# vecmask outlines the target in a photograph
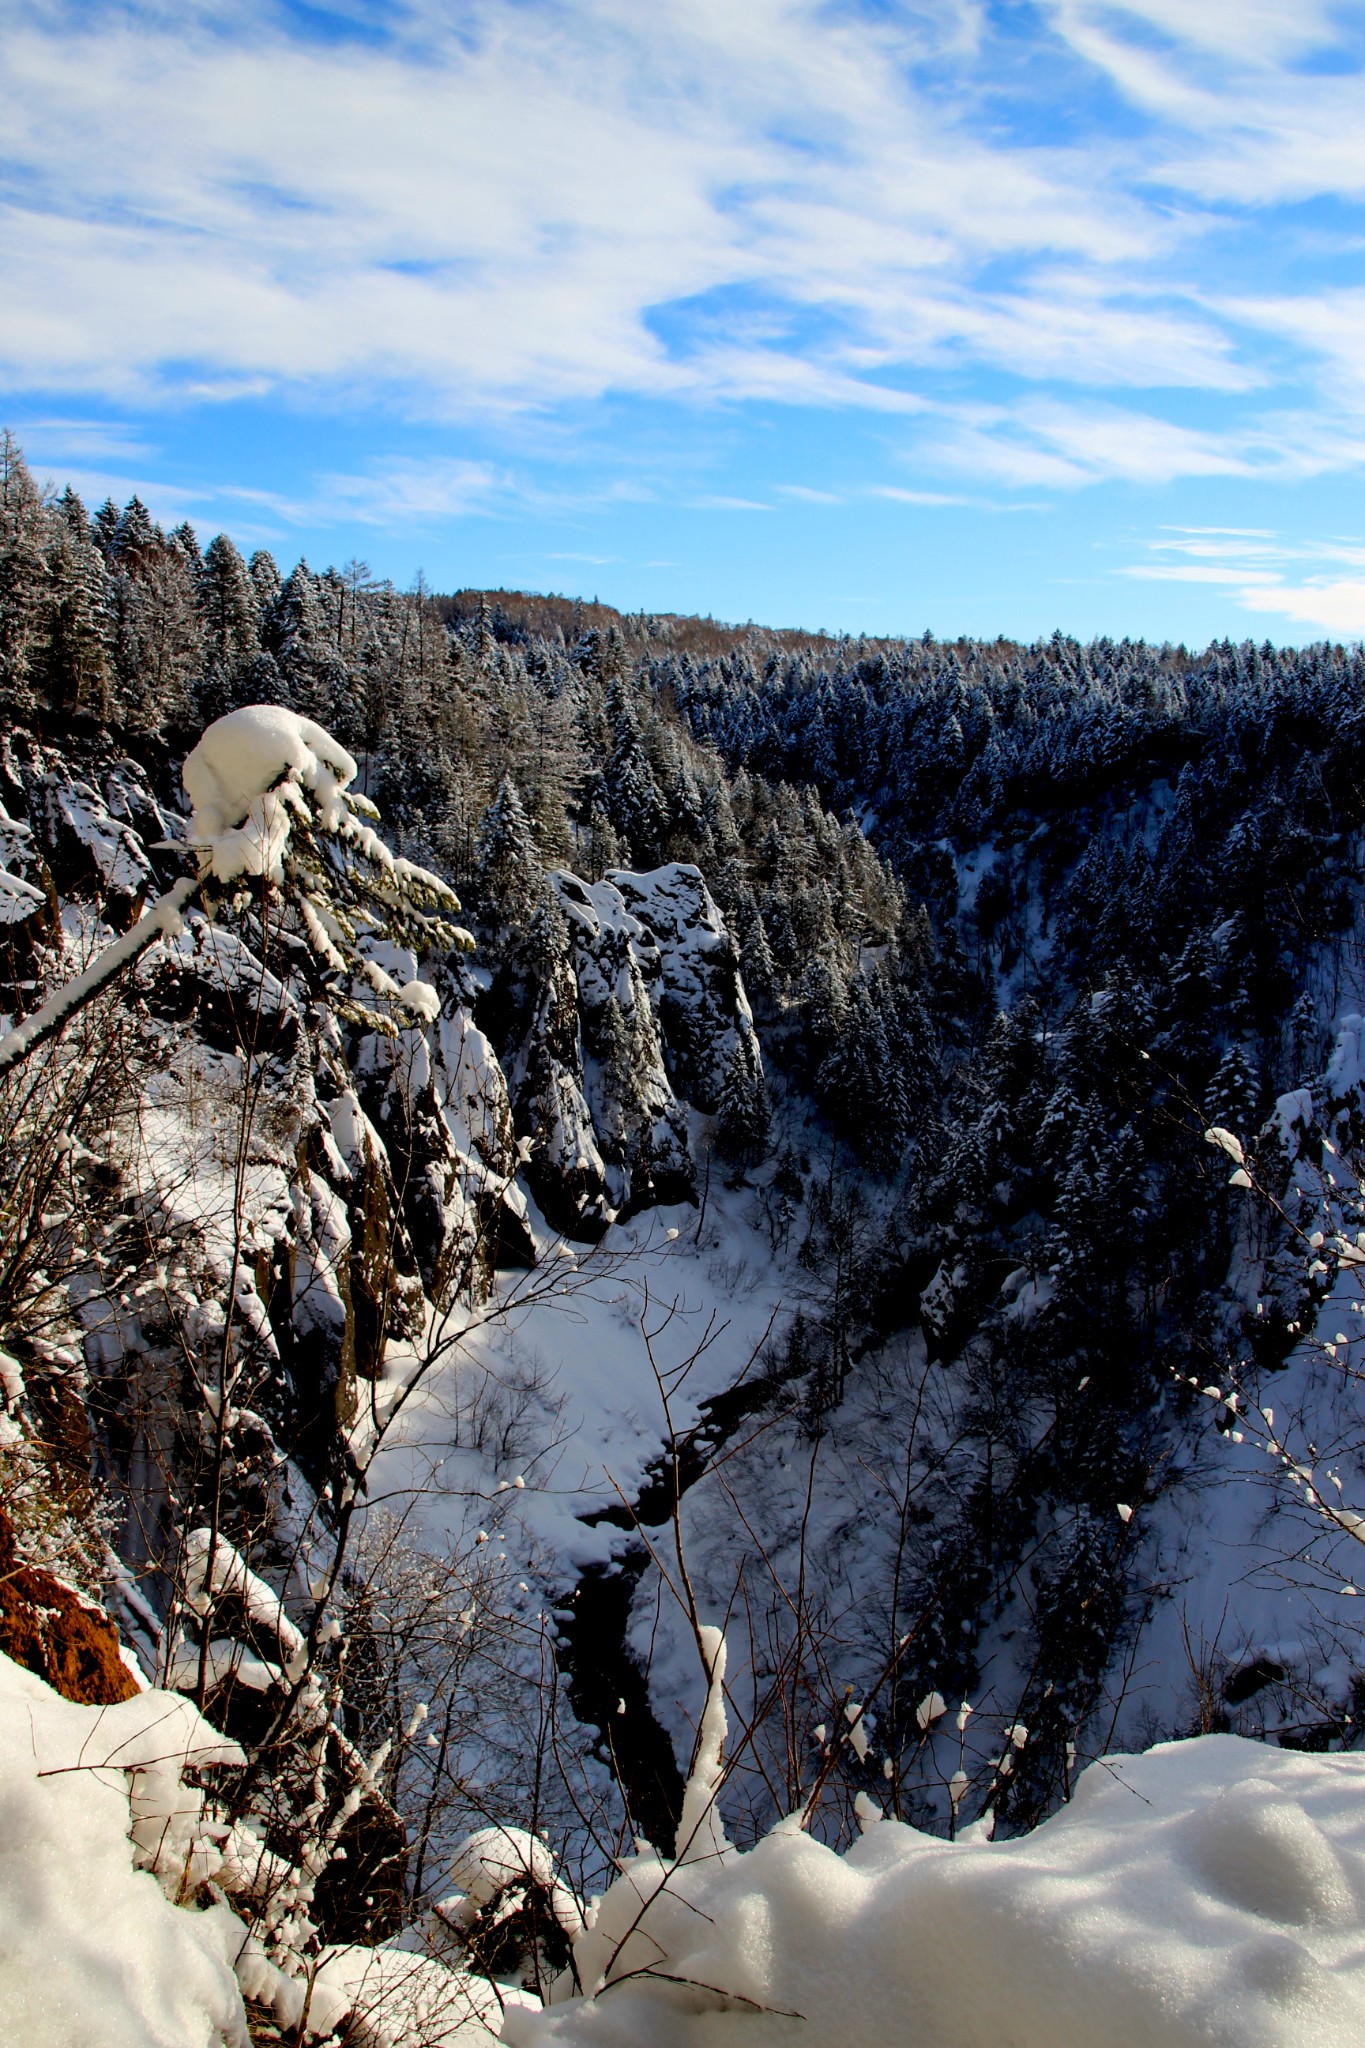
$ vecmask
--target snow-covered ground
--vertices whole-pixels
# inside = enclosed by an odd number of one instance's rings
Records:
[[[1281,1754],[1241,1739],[1215,1736],[1095,1763],[1081,1777],[1072,1803],[1028,1837],[1008,1843],[946,1842],[892,1821],[872,1821],[842,1857],[785,1821],[746,1855],[719,1845],[670,1865],[649,1852],[629,1861],[576,1945],[577,1978],[592,1993],[540,2014],[509,2013],[502,2035],[514,2047],[713,2048],[742,2039],[772,2044],[818,2040],[824,2048],[878,2048],[906,2040],[951,2048],[1354,2048],[1365,2034],[1365,1759]]]
[[[718,1630],[702,1632],[714,1679],[676,1845],[636,1850],[602,1900],[592,1902],[574,1944],[576,1975],[563,1974],[544,2014],[524,1992],[474,1981],[400,1945],[326,1951],[310,1985],[274,1982],[229,1905],[177,1905],[179,1863],[210,1876],[219,1863],[222,1830],[199,1832],[200,1794],[181,1780],[183,1765],[232,1764],[238,1757],[180,1698],[150,1691],[114,1709],[73,1706],[0,1656],[0,2000],[9,2039],[49,2048],[245,2048],[242,1993],[292,1992],[288,2024],[317,2040],[358,2006],[350,2037],[373,2048],[473,2048],[497,2034],[512,2047],[718,2048],[741,2034],[770,2044],[818,2039],[829,2048],[883,2048],[908,2039],[961,2048],[1351,2048],[1365,2036],[1365,1759],[1292,1754],[1223,1735],[1108,1758],[1083,1772],[1071,1804],[1025,1839],[991,1844],[977,1831],[955,1843],[869,1816],[852,1850],[838,1856],[788,1818],[744,1855],[728,1845],[713,1802],[724,1777],[723,1647]]]
[[[452,1316],[433,1328],[434,1364],[410,1348],[392,1347],[389,1386],[380,1392],[380,1413],[413,1378],[416,1382],[374,1462],[368,1492],[394,1506],[410,1504],[427,1536],[462,1539],[496,1509],[503,1541],[551,1585],[567,1586],[589,1564],[609,1564],[629,1537],[619,1526],[585,1519],[632,1503],[665,1450],[669,1420],[679,1436],[697,1425],[701,1404],[752,1371],[769,1334],[781,1324],[788,1287],[764,1237],[747,1220],[749,1197],[713,1187],[704,1217],[689,1205],[650,1211],[610,1229],[598,1247],[574,1246],[555,1238],[532,1211],[544,1265],[525,1279],[511,1275],[495,1301],[470,1317]]]

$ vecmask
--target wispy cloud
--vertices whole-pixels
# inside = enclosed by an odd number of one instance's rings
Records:
[[[1313,542],[1291,542],[1266,529],[1174,528],[1147,543],[1148,559],[1125,565],[1120,574],[1141,581],[1216,585],[1235,592],[1242,609],[1312,626],[1331,634],[1355,638],[1365,634],[1365,539],[1339,537]],[[1342,575],[1343,568],[1363,573]]]
[[[774,508],[762,501],[725,494],[705,494],[690,501],[691,509],[710,511],[735,512],[755,512],[766,513]]]

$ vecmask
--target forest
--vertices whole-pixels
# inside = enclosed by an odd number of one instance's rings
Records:
[[[8,434],[0,462],[0,1448],[5,1746],[44,1688],[128,1731],[101,1759],[157,1899],[128,1898],[132,1942],[197,1941],[177,2011],[130,2010],[128,2039],[388,2042],[637,2040],[666,2014],[678,2040],[820,2017],[820,1987],[796,1991],[806,1915],[833,1943],[847,1883],[869,1887],[851,1941],[882,1998],[917,2001],[949,2044],[1109,2041],[1084,1999],[1139,2001],[1171,1972],[1170,2041],[1298,2041],[1264,2017],[1290,1988],[1344,2045],[1365,2009],[1357,1977],[1310,1996],[1293,1972],[1344,1970],[1332,1933],[1286,1962],[1284,1927],[1337,1929],[1365,1842],[1330,1879],[1305,1834],[1343,1798],[1329,1761],[1359,1748],[1365,1657],[1352,1615],[1365,1483],[1359,1384],[1365,1236],[1365,651],[1352,646],[849,638],[739,626],[509,591],[393,589],[356,560],[319,571],[38,485]],[[1009,1896],[1042,1930],[1015,1983],[1006,1948],[976,2021],[945,2017],[966,1958],[995,1925],[989,1849],[1114,1825],[1098,1784],[1112,1755],[1131,1762],[1154,1828],[1220,1799],[1195,1911],[1234,1915],[1205,1945],[1143,1977],[1145,1891],[1098,1852],[1087,1900],[1133,1917],[1058,1990],[1042,1891]],[[964,1876],[935,1938],[933,1859],[951,1841]],[[170,1768],[146,1703],[170,1699],[181,1760]],[[1199,1776],[1184,1758],[1195,1736],[1241,1737]],[[1217,2001],[1251,1999],[1239,2033],[1210,2033]],[[1278,1826],[1307,1904],[1276,1890]],[[1250,1904],[1228,1872],[1247,1861],[1271,1874]],[[928,1915],[912,1968],[892,1934]],[[860,2023],[830,2006],[825,2032],[852,2041]]]

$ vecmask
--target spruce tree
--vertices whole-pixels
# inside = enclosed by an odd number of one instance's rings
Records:
[[[530,826],[516,786],[510,776],[505,776],[480,826],[476,849],[475,885],[481,916],[491,930],[525,925],[544,891],[543,872],[536,856]]]
[[[16,441],[7,430],[0,434],[0,692],[8,706],[26,710],[35,700],[31,663],[42,634],[46,578],[45,560],[46,518],[42,500]]]
[[[245,562],[229,537],[220,533],[205,550],[199,582],[199,596],[203,626],[205,663],[217,665],[229,675],[252,660],[260,648],[257,598]]]
[[[736,1040],[724,1073],[714,1124],[716,1150],[723,1159],[739,1167],[755,1167],[768,1153],[771,1135],[771,1111],[764,1077],[753,1056],[751,1041]]]

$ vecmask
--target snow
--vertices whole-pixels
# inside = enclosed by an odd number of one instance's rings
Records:
[[[282,881],[293,818],[315,820],[321,831],[344,841],[389,879],[399,899],[425,894],[452,909],[459,908],[452,891],[439,877],[393,854],[367,820],[379,816],[367,798],[350,788],[358,772],[356,761],[322,726],[278,705],[254,705],[229,713],[209,727],[185,761],[181,779],[193,807],[189,838],[200,851],[202,871],[225,883],[246,875]],[[335,968],[342,958],[326,904],[303,889],[300,902],[311,944]],[[470,934],[456,929],[454,944],[472,949]],[[426,1020],[420,995],[413,1001],[414,1021]],[[311,811],[302,791],[313,799]]]
[[[0,2035],[34,2048],[217,2048],[222,2041],[246,2048],[244,2018],[232,1964],[244,1930],[223,1905],[194,1913],[172,1904],[151,1868],[135,1869],[130,1826],[143,1862],[185,1861],[200,1797],[179,1783],[183,1763],[241,1762],[240,1752],[204,1724],[188,1702],[151,1690],[115,1707],[91,1708],[64,1701],[32,1675],[0,1657]]]
[[[195,1613],[207,1614],[212,1596],[232,1595],[240,1600],[250,1621],[276,1637],[285,1659],[291,1666],[303,1657],[305,1639],[284,1611],[279,1596],[247,1566],[237,1550],[220,1534],[216,1540],[206,1527],[191,1530],[185,1544],[185,1600]],[[213,1560],[211,1576],[208,1569],[210,1554]]]
[[[0,802],[0,924],[18,923],[28,918],[47,901],[44,891],[31,880],[10,870],[15,866],[32,862],[34,855],[31,829],[25,822],[11,819],[4,805]]]
[[[698,1627],[699,1647],[707,1669],[707,1693],[697,1738],[695,1758],[685,1786],[676,1839],[675,1854],[679,1865],[723,1857],[728,1852],[717,1802],[723,1781],[722,1756],[728,1732],[724,1695],[727,1649],[725,1636],[719,1628],[703,1624]]]
[[[344,2038],[356,2048],[491,2048],[506,2008],[539,2005],[533,1996],[512,1987],[454,1971],[421,1954],[387,1945],[374,1948],[349,1944],[325,1951],[315,1977],[308,2029],[310,2039],[329,2033],[334,2021],[352,2013]]]
[[[564,1979],[548,2012],[508,2014],[502,2037],[514,2048],[632,2048],[643,2039],[664,2048],[720,2048],[741,2026],[766,2043],[819,2041],[823,2048],[871,2048],[912,2039],[943,2048],[1349,2048],[1365,2037],[1365,1759],[1277,1752],[1235,1737],[1213,1736],[1095,1763],[1079,1778],[1073,1802],[1029,1837],[998,1844],[974,1837],[951,1844],[894,1821],[866,1819],[861,1839],[842,1857],[784,1821],[749,1853],[669,1866],[651,1852],[629,1859],[575,1950],[579,1976],[597,1995],[578,1998]]]
[[[548,1887],[555,1881],[554,1859],[546,1843],[527,1831],[514,1826],[495,1825],[477,1830],[462,1841],[451,1855],[450,1880],[477,1905],[485,1904],[510,1883],[529,1881]]]
[[[653,1346],[672,1396],[673,1425],[680,1433],[697,1425],[701,1402],[734,1383],[782,1310],[786,1276],[774,1263],[766,1240],[745,1221],[744,1197],[713,1189],[705,1238],[698,1244],[696,1211],[664,1207],[611,1227],[601,1243],[573,1263],[552,1258],[559,1242],[527,1202],[544,1262],[538,1274],[507,1284],[500,1301],[461,1331],[449,1317],[441,1326],[443,1350],[427,1368],[391,1344],[389,1388],[380,1392],[379,1407],[417,1371],[420,1377],[379,1454],[369,1485],[391,1501],[411,1500],[416,1519],[435,1541],[462,1530],[512,1470],[525,1478],[524,1488],[502,1492],[499,1503],[514,1511],[526,1545],[552,1585],[566,1588],[585,1565],[611,1563],[627,1539],[610,1521],[581,1519],[636,1496],[663,1449],[667,1432],[662,1399],[639,1324],[667,1324]],[[469,1418],[477,1401],[528,1376],[543,1384],[539,1426],[544,1442],[530,1441],[507,1472],[468,1444]]]
[[[1204,1135],[1206,1141],[1220,1149],[1240,1167],[1245,1164],[1245,1154],[1240,1140],[1231,1131],[1219,1126],[1214,1126],[1205,1130]]]
[[[82,845],[86,847],[106,888],[135,895],[154,881],[151,864],[136,832],[126,823],[113,816],[98,792],[88,783],[54,773],[44,779],[53,810]]]
[[[421,979],[413,979],[400,991],[399,1006],[409,1013],[415,1023],[435,1023],[440,1016],[441,1010],[440,996],[434,987]]]
[[[338,830],[343,813],[343,794],[358,772],[356,762],[321,726],[283,707],[258,705],[235,710],[210,726],[185,761],[181,780],[194,808],[189,836],[210,852],[212,872],[224,882],[242,874],[265,874],[279,880],[283,852],[289,836],[289,802],[275,793],[277,784],[290,780],[314,792],[325,829]]]

